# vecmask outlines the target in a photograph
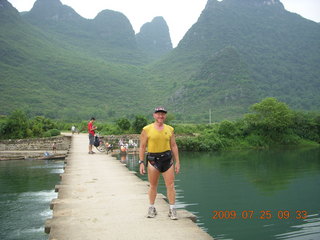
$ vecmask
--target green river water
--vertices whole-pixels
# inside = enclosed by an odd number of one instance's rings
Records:
[[[64,163],[61,161],[32,161],[0,161],[0,240],[37,240],[48,239],[48,235],[44,233],[44,222],[53,215],[50,209],[50,201],[58,196],[54,191],[54,187],[59,181],[59,174],[63,172]]]
[[[176,176],[177,208],[184,208],[198,216],[197,224],[216,239],[255,240],[290,239],[299,240],[320,239],[320,148],[316,149],[298,149],[255,151],[246,151],[215,153],[180,153],[182,166],[180,174]],[[49,208],[50,201],[57,196],[54,190],[54,186],[59,183],[59,174],[63,172],[63,162],[49,161],[6,161],[0,163],[0,239],[30,240],[47,239],[48,236],[44,233],[44,221],[53,214]],[[134,155],[128,155],[123,158],[117,157],[131,170],[138,171],[138,157]],[[160,180],[159,191],[165,194],[164,182]]]
[[[320,239],[320,148],[316,149],[298,149],[255,151],[247,151],[212,153],[181,153],[181,173],[176,176],[177,208],[184,208],[198,216],[197,224],[204,229],[216,239],[255,240],[289,239],[300,240]],[[130,169],[137,171],[137,156],[128,156],[124,161]],[[160,181],[159,192],[166,194],[164,182]]]

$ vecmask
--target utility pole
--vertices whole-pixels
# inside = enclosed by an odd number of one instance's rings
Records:
[[[209,109],[209,124],[211,124],[211,109]]]

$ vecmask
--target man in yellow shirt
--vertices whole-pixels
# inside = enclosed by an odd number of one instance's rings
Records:
[[[174,130],[171,126],[164,124],[167,112],[163,107],[156,107],[153,115],[155,122],[144,127],[140,136],[140,147],[139,152],[140,162],[139,160],[141,174],[145,174],[144,153],[145,155],[146,148],[148,149],[147,158],[148,179],[150,184],[149,192],[148,192],[150,204],[147,217],[152,218],[156,216],[157,212],[154,206],[157,193],[158,181],[161,173],[163,175],[167,190],[167,196],[170,204],[169,217],[173,220],[177,220],[177,215],[175,207],[175,202],[176,194],[174,184],[175,172],[179,173],[180,169],[180,165],[178,149],[175,139]]]

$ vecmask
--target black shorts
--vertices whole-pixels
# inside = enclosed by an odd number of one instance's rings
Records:
[[[147,161],[154,167],[162,173],[167,171],[173,164],[172,152],[169,149],[169,151],[158,153],[148,153],[147,156]]]

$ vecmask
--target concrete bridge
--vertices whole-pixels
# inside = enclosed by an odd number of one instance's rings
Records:
[[[81,134],[77,135],[73,135],[70,152],[66,160],[65,172],[61,176],[61,183],[55,188],[58,192],[58,198],[53,200],[51,206],[53,210],[53,217],[46,222],[45,230],[49,235],[49,239],[62,240],[133,240],[137,239],[142,240],[161,240],[184,240],[188,239],[197,240],[214,239],[200,228],[191,220],[195,218],[191,213],[184,210],[178,210],[178,214],[179,220],[175,221],[169,219],[167,215],[169,206],[164,199],[163,195],[159,194],[156,201],[156,207],[159,214],[153,219],[149,219],[145,217],[147,212],[148,204],[148,200],[147,193],[148,189],[147,182],[141,180],[116,159],[104,153],[88,154],[88,138],[86,134]]]

